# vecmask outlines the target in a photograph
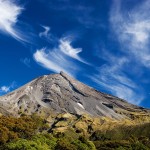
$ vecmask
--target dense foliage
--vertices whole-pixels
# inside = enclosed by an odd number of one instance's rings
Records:
[[[39,116],[33,115],[31,116],[23,116],[18,118],[12,117],[8,117],[4,116],[0,117],[0,144],[1,144],[12,141],[12,140],[20,138],[29,138],[33,135],[34,135],[41,130],[43,130],[47,128],[48,127],[45,122],[45,121],[38,117]]]
[[[95,131],[91,137],[89,138],[92,140],[93,140],[95,145],[97,149],[104,150],[114,149],[119,150],[150,150],[150,123],[145,123],[145,124],[129,126],[120,126],[111,130],[103,131]]]
[[[12,117],[8,117],[4,116],[0,117],[0,150],[97,150],[95,149],[102,150],[150,150],[150,124],[148,123],[143,124],[139,125],[129,126],[119,126],[113,129],[104,131],[98,130],[88,135],[76,132],[73,128],[69,128],[64,132],[51,132],[50,127],[48,126],[46,121],[35,115],[30,116],[22,116],[18,118]]]

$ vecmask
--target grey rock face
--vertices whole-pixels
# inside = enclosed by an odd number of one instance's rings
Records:
[[[149,110],[130,104],[123,100],[113,96],[106,94],[100,92],[74,79],[66,74],[62,72],[59,74],[45,75],[34,80],[20,88],[4,96],[0,97],[0,112],[6,114],[12,114],[16,116],[21,113],[31,114],[37,112],[35,113],[40,113],[43,109],[46,114],[47,110],[52,112],[57,113],[67,112],[80,115],[85,113],[93,116],[107,116],[107,117],[119,119],[127,117],[130,112],[148,112]]]

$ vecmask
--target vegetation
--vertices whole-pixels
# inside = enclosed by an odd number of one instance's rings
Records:
[[[68,119],[72,116],[62,116],[56,118],[60,119],[53,122],[55,123],[50,127],[47,121],[35,115],[29,116],[24,115],[18,118],[12,117],[0,116],[0,150],[94,150],[98,149],[99,150],[150,150],[150,123],[146,123],[135,125],[125,125],[121,124],[113,128],[109,128],[109,130],[95,130],[91,130],[87,133],[89,130],[89,124],[92,124],[92,120],[85,117],[80,118],[73,123],[73,121]],[[70,126],[66,123],[67,121],[70,125]]]

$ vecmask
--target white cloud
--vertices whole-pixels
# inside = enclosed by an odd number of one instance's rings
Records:
[[[75,76],[76,72],[80,70],[80,67],[76,65],[77,62],[81,62],[85,64],[86,64],[90,65],[79,56],[79,53],[82,52],[82,48],[75,48],[71,45],[72,41],[73,40],[69,37],[64,37],[60,39],[56,38],[56,37],[49,33],[50,29],[49,27],[44,27],[45,31],[40,33],[39,35],[40,37],[44,36],[47,41],[52,44],[52,41],[54,41],[55,45],[57,44],[57,46],[54,47],[56,48],[46,48],[38,49],[33,55],[34,60],[43,67],[58,73],[61,71],[63,71],[73,76]]]
[[[16,83],[14,82],[13,82],[8,86],[5,85],[0,87],[0,94],[4,94],[8,92],[15,87]]]
[[[118,36],[116,36],[121,44],[122,48],[123,47],[122,51],[123,51],[134,58],[140,65],[143,65],[147,67],[150,67],[150,53],[149,49],[150,35],[150,19],[149,15],[150,5],[149,0],[143,1],[141,4],[134,7],[129,11],[121,8],[124,6],[120,1],[114,0],[114,4],[111,11],[110,16],[110,22],[112,26],[113,32]]]
[[[136,21],[133,23],[132,23],[125,27],[126,31],[125,29],[125,33],[130,35],[134,37],[131,37],[135,39],[132,39],[136,41],[134,42],[143,43],[141,44],[146,44],[149,39],[150,25],[150,20],[148,21],[144,20],[140,22]]]
[[[50,27],[46,26],[42,26],[44,29],[44,31],[39,33],[39,36],[42,37],[46,37],[46,39],[49,35]]]
[[[0,89],[1,92],[5,92],[5,93],[9,91],[10,89],[10,87],[4,86],[3,85]]]
[[[43,67],[55,72],[59,73],[61,71],[67,72],[66,73],[71,75],[74,76],[76,71],[78,70],[78,67],[73,62],[68,59],[70,58],[65,57],[65,56],[59,49],[55,49],[51,50],[51,49],[42,48],[42,49],[36,51],[33,56],[36,62],[43,66]]]
[[[106,90],[112,92],[110,93],[118,97],[126,100],[131,103],[136,104],[140,104],[144,97],[142,91],[141,87],[134,82],[131,78],[126,75],[125,76],[124,70],[126,70],[126,66],[129,65],[130,65],[130,63],[127,57],[120,57],[114,56],[107,52],[104,54],[105,59],[107,59],[107,63],[99,68],[98,69],[98,73],[90,76],[91,79],[101,88],[105,88]]]
[[[50,27],[46,26],[41,26],[44,28],[44,32],[40,32],[39,35],[42,39],[43,36],[48,42],[52,44],[52,42],[58,43],[59,44],[57,49],[62,52],[66,55],[83,63],[91,65],[82,59],[81,58],[78,54],[82,52],[82,48],[75,48],[71,45],[72,43],[72,37],[70,36],[64,37],[60,39],[57,38],[50,33]]]
[[[24,58],[20,59],[20,61],[28,67],[32,67],[30,65],[30,60],[31,59],[27,58],[22,59]]]
[[[149,16],[150,4],[148,0],[144,1],[141,5],[136,6],[129,11],[124,8],[123,1],[114,0],[114,3],[111,10],[110,15],[110,24],[112,28],[112,32],[113,32],[116,38],[115,39],[119,41],[121,46],[117,51],[121,56],[117,55],[116,56],[112,55],[108,52],[105,51],[101,54],[103,59],[104,59],[108,62],[98,69],[98,73],[91,76],[92,80],[96,83],[101,87],[106,89],[106,90],[111,92],[112,94],[124,99],[128,100],[130,102],[135,104],[139,104],[143,101],[144,97],[143,88],[134,81],[137,74],[134,74],[134,68],[129,73],[133,75],[134,79],[125,74],[126,70],[132,67],[129,66],[139,67],[142,66],[150,67],[150,53],[149,49],[150,31],[150,18]],[[123,52],[124,57],[121,58]]]
[[[22,35],[19,31],[16,25],[18,21],[18,17],[21,13],[23,9],[23,8],[16,4],[17,3],[13,0],[0,0],[0,31],[6,34],[8,34],[15,38],[15,39],[19,40],[24,41],[22,37]]]
[[[52,29],[48,26],[41,26],[43,30],[44,29],[45,30],[39,33],[39,37],[44,40],[49,44],[51,45],[55,45],[58,44],[59,40],[55,35],[51,34],[50,30]]]
[[[138,104],[136,105],[140,104],[144,97],[142,96],[144,95],[139,95],[139,92],[137,95],[137,91],[134,91],[134,89],[125,85],[119,83],[117,80],[113,81],[109,79],[110,75],[109,77],[104,77],[102,73],[101,73],[97,75],[95,75],[92,77],[91,78],[92,80],[100,86],[106,89],[106,90],[112,92],[110,93],[118,97],[128,101],[129,102],[133,104]],[[104,78],[106,79],[103,79]]]
[[[88,63],[84,61],[84,60],[80,58],[78,54],[81,52],[82,52],[82,48],[73,48],[71,44],[72,40],[68,38],[63,38],[59,40],[60,44],[59,46],[60,52],[61,50],[64,54],[69,56],[77,60],[86,64],[88,64]]]

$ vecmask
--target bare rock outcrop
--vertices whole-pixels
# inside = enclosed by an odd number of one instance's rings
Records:
[[[131,118],[133,114],[149,115],[149,110],[128,103],[124,100],[118,98],[98,91],[74,79],[63,72],[59,74],[45,75],[38,78],[30,82],[16,90],[6,95],[0,97],[0,113],[5,114],[12,114],[16,116],[23,113],[27,114],[38,113],[42,115],[47,115],[52,114],[63,113],[78,114],[76,115],[87,114],[93,116],[104,116],[117,119],[127,118]]]

